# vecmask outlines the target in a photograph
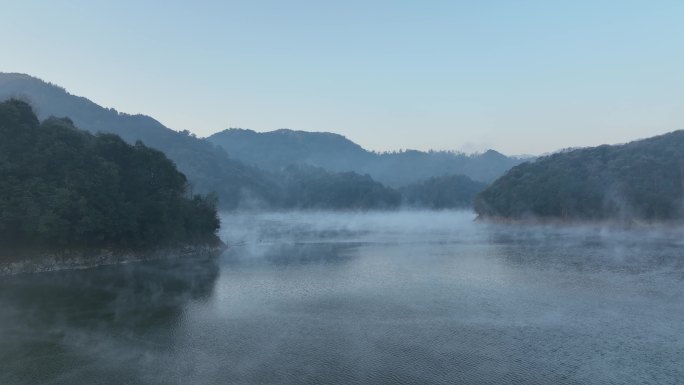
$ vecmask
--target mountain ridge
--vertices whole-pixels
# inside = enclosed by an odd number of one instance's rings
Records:
[[[234,209],[247,207],[274,208],[296,207],[301,208],[315,207],[324,208],[325,203],[336,209],[347,203],[351,208],[395,207],[397,199],[395,194],[376,185],[376,181],[395,190],[431,179],[463,174],[469,178],[490,182],[521,160],[508,157],[493,150],[481,154],[469,155],[453,152],[424,152],[415,150],[381,153],[369,151],[340,134],[280,129],[265,133],[244,129],[229,129],[205,138],[198,138],[187,130],[178,132],[168,128],[152,117],[141,114],[129,114],[101,106],[84,97],[71,94],[64,88],[29,75],[16,73],[0,73],[0,99],[17,98],[28,100],[41,120],[54,116],[67,117],[77,126],[92,133],[115,133],[131,145],[139,141],[166,154],[191,183],[190,191],[202,194],[216,192],[221,209]],[[347,190],[355,199],[336,195],[335,189]],[[359,191],[366,191],[379,199],[364,200]],[[316,197],[311,194],[334,194],[339,200]],[[297,191],[306,193],[309,199],[294,199],[293,194]],[[452,183],[431,183],[432,189],[441,186],[459,187]],[[306,190],[301,190],[292,180],[312,185]],[[217,137],[230,135],[232,140],[217,143]],[[443,196],[430,190],[428,196]],[[462,178],[464,189],[471,184]],[[311,166],[291,168],[287,166]]]
[[[208,136],[207,140],[222,147],[230,154],[246,163],[267,170],[278,170],[288,166],[300,164],[323,168],[338,172],[354,171],[363,174],[368,174],[375,179],[391,187],[397,188],[432,178],[460,174],[481,182],[490,183],[512,167],[524,161],[524,159],[506,156],[492,149],[476,154],[468,154],[452,151],[430,151],[408,150],[381,152],[369,151],[342,135],[334,133],[301,131],[285,129],[263,132],[257,132],[252,130],[231,128]]]
[[[117,134],[127,142],[132,144],[139,140],[151,147],[163,151],[177,166],[180,171],[189,177],[196,191],[203,194],[216,192],[223,208],[237,208],[244,195],[248,195],[254,199],[268,201],[273,199],[274,184],[264,172],[229,157],[224,150],[196,137],[169,129],[154,118],[141,114],[130,115],[111,108],[104,108],[84,97],[71,94],[62,87],[25,74],[11,73],[0,73],[0,99],[17,98],[27,101],[36,111],[39,118],[43,120],[51,116],[62,117],[68,116],[76,126],[92,133],[104,132]]]

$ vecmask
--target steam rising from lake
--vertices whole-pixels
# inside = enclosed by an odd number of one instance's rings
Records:
[[[456,383],[537,383],[541,384],[680,383],[684,380],[684,243],[681,228],[616,230],[599,227],[495,225],[473,221],[474,215],[467,212],[417,212],[381,213],[225,213],[221,237],[232,247],[217,260],[198,259],[144,263],[89,270],[1,278],[0,290],[0,355],[2,384],[45,383],[130,384],[385,383],[451,384]]]

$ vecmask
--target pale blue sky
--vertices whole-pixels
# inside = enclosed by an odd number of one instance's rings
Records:
[[[388,150],[405,148],[475,150],[494,148],[507,154],[542,153],[565,147],[621,142],[684,128],[684,1],[338,1],[66,1],[0,0],[0,33],[2,37],[0,71],[27,73],[62,86],[71,92],[124,112],[149,114],[175,130],[188,129],[203,137],[231,126],[266,131],[284,127],[312,131],[339,132],[369,149]]]

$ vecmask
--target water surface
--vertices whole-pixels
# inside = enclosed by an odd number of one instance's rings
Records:
[[[505,384],[628,384],[643,383],[676,384],[684,382],[684,238],[680,229],[622,230],[576,226],[556,227],[493,225],[474,222],[470,212],[400,212],[396,213],[273,213],[224,215],[221,237],[233,246],[217,259],[197,258],[104,267],[96,269],[0,278],[0,383],[5,384],[384,384],[443,384],[464,383]]]

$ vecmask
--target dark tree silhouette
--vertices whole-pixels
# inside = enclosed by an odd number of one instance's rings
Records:
[[[187,196],[187,179],[163,153],[147,147],[140,142],[130,145],[114,134],[93,135],[76,128],[69,118],[50,118],[41,123],[26,102],[10,100],[0,104],[0,245],[7,247],[87,248],[92,247],[138,249],[178,244],[219,242],[215,234],[219,226],[214,197]]]
[[[676,131],[671,133],[620,145],[589,148],[564,151],[515,167],[480,194],[476,201],[476,210],[480,215],[516,218],[531,216],[546,218],[584,219],[664,220],[681,220],[684,215],[684,186],[682,174],[682,164],[684,157],[684,131]]]

